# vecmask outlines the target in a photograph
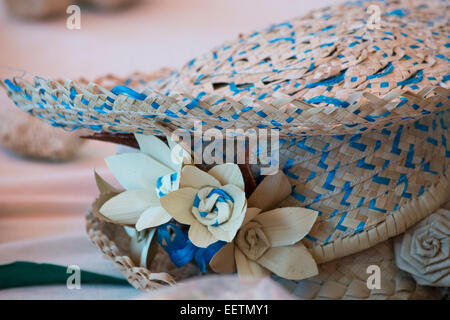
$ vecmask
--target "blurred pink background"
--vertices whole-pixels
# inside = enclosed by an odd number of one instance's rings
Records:
[[[300,0],[142,0],[136,6],[116,12],[108,13],[81,9],[81,30],[67,30],[66,25],[67,15],[53,20],[41,22],[25,21],[8,16],[3,6],[0,11],[0,65],[23,69],[30,73],[48,77],[60,77],[75,78],[83,76],[89,79],[107,73],[113,73],[122,76],[134,71],[151,71],[164,66],[175,68],[181,67],[188,60],[207,51],[226,40],[232,40],[240,33],[245,33],[301,15],[312,9],[343,1],[321,0],[310,1]]]

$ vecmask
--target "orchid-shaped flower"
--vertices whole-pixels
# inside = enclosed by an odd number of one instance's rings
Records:
[[[188,165],[182,169],[179,190],[174,191],[161,198],[161,203],[163,207],[174,219],[183,224],[189,225],[188,237],[194,245],[204,248],[217,241],[221,240],[227,242],[232,241],[243,221],[247,205],[244,189],[244,181],[239,167],[235,164],[229,163],[215,166],[206,173],[194,166]]]
[[[248,208],[243,222],[234,240],[223,247],[213,258],[210,263],[211,268],[217,273],[232,273],[237,269],[239,276],[265,276],[272,272],[281,277],[293,280],[298,280],[314,276],[318,273],[317,265],[306,247],[300,242],[310,231],[318,215],[316,211],[304,208],[294,207],[276,208],[277,204],[289,195],[292,187],[284,173],[280,172],[275,175],[266,177],[251,196],[248,201]]]
[[[140,148],[140,152],[123,153],[111,156],[105,159],[108,166],[117,180],[126,190],[113,197],[104,203],[99,210],[101,214],[113,222],[128,225],[134,225],[138,231],[149,228],[155,227],[168,222],[173,217],[161,206],[160,197],[179,188],[180,173],[186,154],[181,157],[172,156],[176,152],[170,152],[178,146],[173,144],[171,149],[166,144],[155,136],[134,134]]]

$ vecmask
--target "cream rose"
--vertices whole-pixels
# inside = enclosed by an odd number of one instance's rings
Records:
[[[219,240],[228,242],[232,241],[243,221],[246,209],[246,202],[243,178],[239,168],[236,164],[229,163],[216,166],[206,173],[194,166],[185,166],[181,173],[179,190],[174,191],[161,198],[161,203],[164,209],[179,222],[190,226],[188,235],[193,244],[199,247],[205,247]]]
[[[232,273],[237,268],[239,276],[265,276],[272,272],[286,279],[298,280],[314,276],[318,273],[318,268],[313,258],[301,241],[313,227],[318,215],[317,211],[299,207],[277,208],[273,209],[280,201],[289,195],[291,189],[288,179],[281,171],[277,175],[266,177],[249,199],[249,206],[259,206],[260,208],[253,207],[247,209],[244,220],[233,242],[226,244],[211,260],[210,265],[215,272],[224,273]]]

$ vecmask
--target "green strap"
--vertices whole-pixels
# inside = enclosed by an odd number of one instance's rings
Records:
[[[57,284],[66,284],[68,279],[73,273],[67,273],[68,268],[64,266],[44,263],[38,263],[21,261],[8,264],[0,265],[0,289],[5,289],[18,287]],[[80,271],[80,284],[119,284],[123,285],[128,284],[127,280],[112,276],[81,270]]]

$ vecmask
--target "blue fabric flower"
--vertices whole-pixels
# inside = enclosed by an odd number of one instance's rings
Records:
[[[164,249],[168,254],[171,260],[175,265],[177,267],[181,267],[185,265],[194,258],[201,272],[206,274],[206,266],[212,258],[226,243],[225,241],[218,241],[205,248],[201,248],[196,246],[189,240],[187,231],[182,230],[176,225],[172,223],[167,223],[157,228],[157,241]]]

